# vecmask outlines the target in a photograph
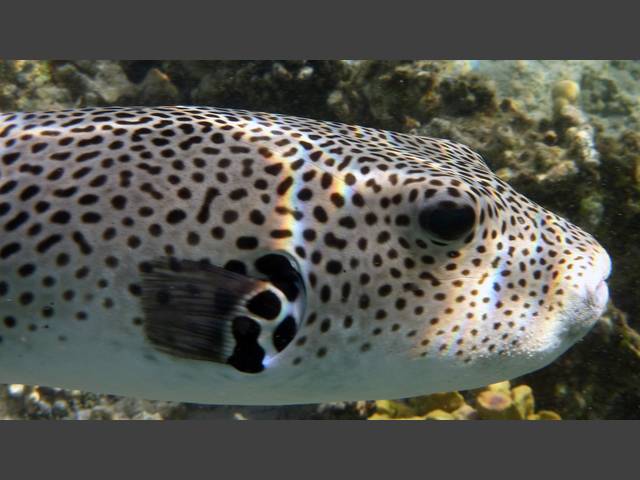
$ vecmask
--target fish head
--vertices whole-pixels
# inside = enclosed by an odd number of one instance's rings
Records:
[[[377,244],[371,254],[391,269],[379,269],[381,277],[398,292],[395,305],[399,317],[417,326],[410,347],[415,357],[444,358],[465,364],[489,363],[497,376],[511,377],[548,364],[586,334],[606,308],[608,297],[607,279],[611,269],[611,261],[605,249],[589,234],[520,194],[490,171],[480,156],[461,145],[441,140],[429,162],[409,162],[409,168],[377,174],[378,192],[370,188],[366,203],[382,212],[379,231],[371,236],[371,242]]]

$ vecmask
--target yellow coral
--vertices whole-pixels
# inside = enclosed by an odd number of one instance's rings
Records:
[[[430,412],[422,418],[426,420],[454,420],[456,419],[452,414],[440,409],[437,409]]]
[[[519,413],[521,418],[526,418],[534,413],[535,405],[533,394],[531,388],[526,385],[521,385],[511,389],[511,397]]]
[[[555,101],[562,99],[566,100],[569,103],[574,104],[577,100],[579,96],[580,92],[580,88],[578,84],[571,80],[561,80],[554,85],[552,92],[552,96]]]
[[[415,397],[407,401],[408,405],[415,411],[417,415],[424,415],[432,411],[439,409],[449,413],[459,408],[465,404],[464,399],[460,393],[456,392],[447,392],[445,393],[438,393],[419,397]]]
[[[390,418],[397,418],[410,417],[415,416],[414,410],[407,405],[401,402],[390,400],[380,400],[376,402],[376,414]]]
[[[372,420],[462,420],[481,419],[504,420],[521,419],[534,420],[560,420],[561,418],[557,413],[545,410],[535,412],[535,402],[532,390],[528,385],[520,385],[512,388],[509,380],[489,385],[482,389],[475,391],[474,406],[468,404],[459,392],[449,392],[439,393],[408,399],[403,401],[383,400],[376,401],[376,412],[368,418]]]
[[[486,390],[479,393],[476,399],[478,413],[480,419],[499,420],[523,419],[514,403],[508,391],[496,390]]]
[[[561,417],[556,412],[544,410],[540,410],[537,414],[530,415],[530,416],[526,418],[529,420],[561,420]]]

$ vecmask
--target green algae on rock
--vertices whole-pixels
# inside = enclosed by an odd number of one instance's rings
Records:
[[[545,369],[523,377],[535,392],[537,403],[545,409],[553,409],[565,418],[578,419],[631,419],[640,417],[640,404],[638,400],[638,386],[640,382],[640,334],[628,324],[626,314],[612,307],[590,334],[571,351]]]

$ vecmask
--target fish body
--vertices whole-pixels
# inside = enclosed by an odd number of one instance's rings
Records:
[[[156,399],[223,404],[286,404],[402,397],[476,387],[528,373],[550,363],[586,333],[605,309],[610,261],[605,251],[590,235],[519,194],[492,173],[478,154],[450,141],[280,115],[204,107],[108,108],[0,114],[0,382],[37,384]]]

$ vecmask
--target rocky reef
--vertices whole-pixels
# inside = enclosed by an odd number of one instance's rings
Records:
[[[463,394],[456,392],[440,393],[398,401],[382,400],[375,402],[375,412],[367,418],[370,420],[561,420],[560,416],[555,412],[547,410],[536,410],[532,389],[526,385],[520,385],[512,388],[509,380],[490,385],[485,388]]]
[[[27,386],[18,384],[0,386],[0,419],[73,420],[176,420],[180,419],[203,420],[229,419],[236,420],[265,419],[363,419],[373,411],[373,402],[338,403],[281,407],[251,407],[203,405],[160,401],[153,401],[109,395],[101,395],[74,390],[68,390],[38,386]]]
[[[514,389],[503,383],[480,391],[434,395],[401,401],[257,409],[170,404],[15,385],[0,388],[0,417],[8,418],[435,418],[640,418],[640,295],[640,106],[640,61],[225,61],[0,61],[0,111],[48,109],[104,105],[202,104],[278,112],[446,138],[465,143],[483,155],[493,170],[519,191],[594,234],[613,256],[614,272],[610,280],[611,308],[590,334],[549,367],[513,381]]]

